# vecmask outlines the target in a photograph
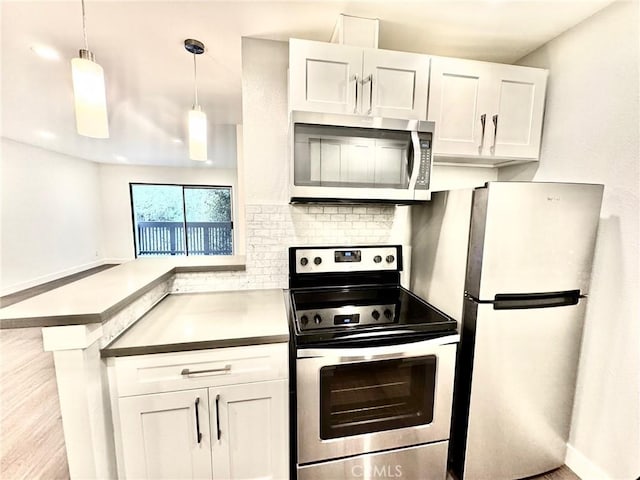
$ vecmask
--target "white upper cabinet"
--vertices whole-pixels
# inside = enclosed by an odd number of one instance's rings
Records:
[[[362,71],[362,48],[292,39],[290,43],[289,85],[290,93],[290,110],[314,111],[329,113],[356,113],[359,100],[357,96],[361,88],[360,83]]]
[[[538,160],[539,153],[547,76],[548,72],[542,69],[440,57],[433,57],[431,68],[428,119],[436,123],[433,151],[436,161],[494,165],[507,164],[513,161]]]
[[[417,54],[302,40],[291,39],[289,70],[290,110],[297,110],[327,113],[340,113],[406,119],[425,120],[428,88],[429,56]]]

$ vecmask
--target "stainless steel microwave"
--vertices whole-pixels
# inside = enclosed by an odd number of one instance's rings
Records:
[[[430,199],[429,187],[432,163],[431,151],[434,122],[302,112],[291,112],[291,126],[292,178],[290,195],[292,202],[334,201],[411,203]]]

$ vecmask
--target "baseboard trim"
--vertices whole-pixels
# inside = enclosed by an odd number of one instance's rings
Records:
[[[565,464],[582,480],[613,480],[610,476],[578,450],[570,444],[567,444],[567,451],[565,459]]]

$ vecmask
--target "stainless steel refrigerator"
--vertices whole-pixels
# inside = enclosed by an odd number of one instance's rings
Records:
[[[490,182],[472,192],[470,211],[458,213],[470,216],[461,328],[462,333],[457,365],[449,462],[452,472],[458,479],[479,480],[519,479],[552,470],[564,464],[572,410],[581,337],[603,190],[603,185],[514,182]],[[420,254],[419,239],[414,238],[413,252]],[[421,268],[413,261],[412,269]]]

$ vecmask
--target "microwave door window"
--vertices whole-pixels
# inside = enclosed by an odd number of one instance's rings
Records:
[[[317,125],[296,125],[294,148],[294,180],[296,185],[305,186],[363,188],[377,187],[401,189],[407,189],[409,183],[408,162],[411,140],[409,132],[398,132],[380,131],[362,128],[340,128]]]
[[[374,161],[372,153],[373,148],[372,141],[356,143],[348,145],[344,148],[343,165],[341,180],[351,186],[356,186],[359,184],[364,184],[369,185],[373,183],[374,179]]]
[[[339,183],[342,178],[342,163],[343,146],[340,142],[328,140],[320,140],[320,148],[317,150],[318,158],[312,158],[312,165],[317,164],[319,165],[320,177],[320,184],[326,184]]]
[[[397,143],[385,143],[376,145],[375,156],[375,184],[379,186],[385,186],[406,188],[408,184],[409,180],[407,173],[407,150],[406,145]]]

